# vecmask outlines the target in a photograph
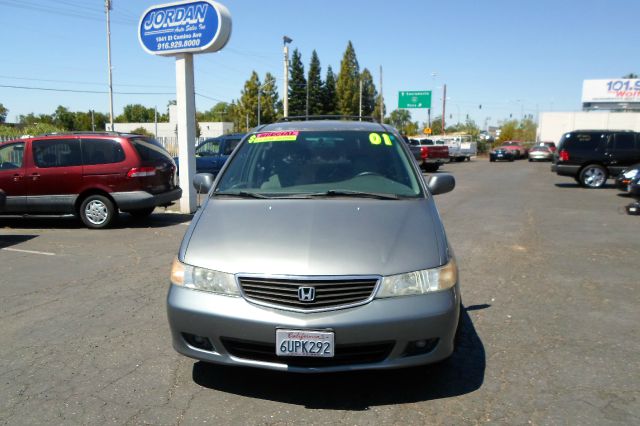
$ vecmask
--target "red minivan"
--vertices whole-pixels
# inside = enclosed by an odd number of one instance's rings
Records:
[[[5,205],[0,214],[77,214],[88,228],[106,228],[117,218],[119,210],[137,217],[146,217],[158,206],[168,206],[181,197],[182,191],[176,184],[176,165],[169,153],[154,139],[139,135],[107,132],[103,133],[87,132],[86,133],[52,134],[4,142],[0,144],[0,188],[6,195]]]

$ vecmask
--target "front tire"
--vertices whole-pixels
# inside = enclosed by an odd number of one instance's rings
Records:
[[[423,169],[427,172],[435,172],[439,169],[440,165],[439,164],[427,163],[428,164],[424,164]]]
[[[579,181],[582,186],[588,188],[594,189],[603,187],[608,177],[607,172],[605,168],[599,165],[595,164],[585,166],[580,173],[579,177]]]
[[[117,210],[110,199],[102,195],[89,195],[81,203],[78,214],[83,223],[90,229],[101,229],[109,227],[115,219],[117,214]]]

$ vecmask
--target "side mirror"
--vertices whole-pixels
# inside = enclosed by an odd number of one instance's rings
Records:
[[[446,193],[452,191],[455,187],[455,179],[452,175],[448,174],[440,174],[436,175],[432,175],[427,182],[427,186],[432,195],[436,195]]]
[[[198,194],[207,194],[213,186],[213,182],[214,178],[212,174],[208,173],[199,173],[195,175],[192,183]]]

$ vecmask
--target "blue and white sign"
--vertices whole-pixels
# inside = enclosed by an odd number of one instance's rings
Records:
[[[221,50],[226,45],[231,33],[231,16],[226,7],[216,2],[208,0],[178,2],[153,6],[145,11],[140,19],[138,35],[141,45],[148,53],[158,55],[173,55],[181,53],[203,53]]]

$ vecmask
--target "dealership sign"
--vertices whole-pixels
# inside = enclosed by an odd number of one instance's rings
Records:
[[[163,55],[173,55],[183,53],[202,53],[218,51],[224,47],[230,37],[231,29],[231,18],[227,8],[216,2],[208,0],[200,0],[165,4],[153,6],[145,11],[141,17],[138,29],[138,38],[143,48],[150,54]]]
[[[640,102],[640,79],[601,79],[597,80],[584,80],[583,84],[582,103],[611,102],[619,103],[622,102]]]

